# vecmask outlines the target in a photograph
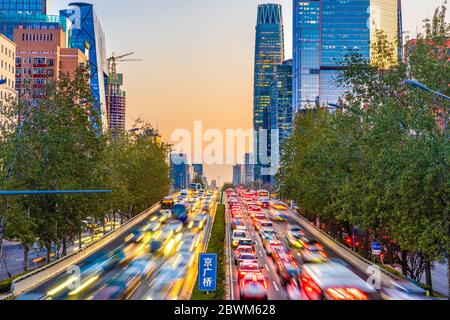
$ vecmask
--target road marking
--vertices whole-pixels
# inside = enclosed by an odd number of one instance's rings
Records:
[[[16,262],[20,262],[25,260],[22,258],[18,259],[17,258]]]
[[[267,264],[265,264],[265,267],[268,272],[270,271],[270,270]]]
[[[276,291],[279,292],[280,291],[275,281],[273,281],[273,284]]]

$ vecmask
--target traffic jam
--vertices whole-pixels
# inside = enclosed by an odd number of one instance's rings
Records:
[[[196,281],[198,255],[205,250],[207,238],[215,212],[217,192],[210,190],[204,190],[197,186],[189,190],[182,190],[178,195],[167,197],[161,200],[160,208],[146,219],[128,232],[99,251],[85,259],[70,270],[59,275],[47,281],[32,291],[18,298],[18,300],[172,300],[189,299]],[[79,285],[74,288],[72,284],[78,281]]]
[[[338,257],[324,248],[324,246],[290,218],[289,209],[286,205],[275,200],[271,200],[269,192],[263,190],[257,191],[241,188],[226,190],[229,252],[231,288],[231,300],[365,300],[380,299],[377,291],[369,285]]]

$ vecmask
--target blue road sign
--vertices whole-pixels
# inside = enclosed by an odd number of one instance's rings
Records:
[[[372,254],[375,255],[381,255],[382,251],[382,244],[378,242],[372,242]]]
[[[217,254],[199,254],[199,266],[198,285],[199,291],[210,292],[215,292],[217,289]]]

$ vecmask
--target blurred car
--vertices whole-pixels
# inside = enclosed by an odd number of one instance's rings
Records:
[[[183,237],[178,248],[178,251],[181,253],[194,253],[197,248],[200,242],[200,237],[193,237],[187,238]]]
[[[113,280],[107,285],[102,286],[101,288],[96,291],[94,295],[87,299],[89,300],[100,301],[106,301],[123,300],[125,297],[123,290],[123,288],[122,283],[116,280],[116,281]]]
[[[316,240],[312,239],[310,240],[304,240],[302,244],[303,248],[301,252],[301,256],[304,263],[319,263],[324,262],[328,260],[328,258],[327,254],[323,251],[323,246],[319,244]]]
[[[179,233],[183,231],[183,223],[180,221],[170,221],[169,223],[162,228],[162,230],[167,231],[172,231],[175,233]]]
[[[263,242],[266,253],[268,256],[272,256],[272,254],[274,251],[274,250],[282,248],[284,245],[281,241],[277,240],[264,240]]]
[[[287,216],[285,213],[281,212],[278,211],[274,209],[270,209],[268,215],[271,220],[280,222],[284,222],[287,220]]]
[[[268,201],[261,201],[261,207],[264,208],[269,208],[270,206],[270,202]]]
[[[415,284],[407,281],[391,281],[391,285],[382,287],[381,291],[381,295],[382,299],[387,300],[394,300],[398,301],[405,300],[413,301],[426,300],[431,300],[431,298],[427,296],[427,291]]]
[[[235,258],[235,264],[238,265],[240,260],[241,255],[246,254],[250,254],[255,255],[256,253],[254,246],[240,246],[235,250],[234,254]]]
[[[250,262],[245,262],[238,265],[238,281],[242,280],[246,275],[251,274],[262,274],[262,269],[259,265],[258,263]]]
[[[280,277],[281,282],[286,286],[292,279],[298,279],[299,281],[301,274],[301,270],[299,265],[297,261],[291,257],[287,256],[278,255],[276,259],[275,258],[275,263],[277,267],[277,271]]]
[[[301,284],[302,300],[367,300],[378,299],[377,291],[365,281],[357,276],[355,273],[342,264],[334,262],[329,262],[321,264],[307,264],[303,265],[301,280]]]
[[[296,279],[291,279],[286,286],[286,291],[288,300],[293,301],[297,301],[301,300],[301,291],[299,281]]]
[[[302,241],[301,241],[305,234],[302,228],[298,226],[292,225],[288,226],[288,230],[286,238],[289,244],[293,247],[297,248],[301,248],[302,246]]]
[[[174,205],[175,203],[172,197],[165,197],[161,202],[161,208],[164,209],[171,209]]]
[[[200,231],[203,230],[206,225],[208,220],[208,216],[206,215],[197,215],[193,220],[189,222],[188,227],[189,230],[196,230]]]
[[[232,229],[237,229],[238,226],[245,226],[245,224],[244,219],[239,217],[236,217],[232,219],[231,225]]]
[[[152,222],[151,222],[145,226],[144,227],[142,230],[144,232],[151,232],[151,233],[155,232],[161,228],[161,223],[159,222],[154,222],[156,221]]]
[[[240,282],[240,300],[268,300],[268,293],[267,284],[266,280],[262,274],[247,274]]]
[[[149,285],[150,291],[147,296],[147,300],[176,300],[181,292],[182,284],[184,280],[181,276],[180,272],[176,269],[172,267],[162,267],[157,273]]]
[[[258,256],[255,254],[257,253],[242,253],[234,260],[236,261],[236,265],[238,265],[238,266],[243,263],[253,263],[257,264],[258,262]]]
[[[255,228],[257,228],[258,223],[261,221],[267,220],[267,218],[265,214],[256,214],[254,215],[253,215],[252,219],[252,223]]]
[[[156,269],[157,265],[154,259],[150,255],[146,255],[142,257],[141,257],[130,262],[129,266],[129,270],[132,272],[141,273],[143,278],[145,279],[149,279],[150,277]]]
[[[232,246],[235,250],[237,248],[241,239],[248,239],[248,235],[247,232],[240,230],[234,230],[232,236]]]
[[[273,234],[272,232],[270,233],[263,233],[261,236],[261,237],[263,244],[268,241],[277,240],[277,237],[274,232]]]
[[[254,249],[255,243],[255,241],[249,238],[243,238],[238,241],[238,246],[236,247],[243,246],[252,246]]]
[[[268,220],[258,220],[256,224],[256,230],[259,232],[263,230],[270,231],[271,229],[271,231],[275,230],[273,229],[274,227],[272,222]]]

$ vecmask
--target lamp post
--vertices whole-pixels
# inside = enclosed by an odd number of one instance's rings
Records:
[[[432,94],[440,97],[446,100],[450,101],[450,97],[443,94],[437,91],[435,91],[429,88],[425,85],[417,81],[413,80],[406,80],[405,83],[406,85],[414,87]]]

